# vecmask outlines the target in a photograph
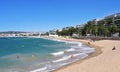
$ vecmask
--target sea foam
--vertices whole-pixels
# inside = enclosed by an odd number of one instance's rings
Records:
[[[93,48],[85,48],[81,49],[82,52],[87,53],[91,53],[95,51],[95,49]]]
[[[68,52],[75,51],[75,49],[71,48],[64,51]]]
[[[42,72],[48,68],[46,67],[45,67],[31,71],[29,72]]]
[[[52,55],[57,56],[64,54],[64,51],[58,51],[60,52],[51,53]]]
[[[65,56],[65,57],[52,61],[53,62],[59,62],[64,61],[70,58],[70,56]]]

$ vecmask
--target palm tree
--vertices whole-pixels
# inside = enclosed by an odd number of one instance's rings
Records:
[[[72,36],[74,34],[72,33],[77,33],[77,29],[73,27],[72,27],[68,29],[69,35]]]
[[[119,30],[117,26],[115,25],[111,25],[110,27],[109,25],[109,29],[108,27],[110,34],[109,32],[110,36],[115,33],[118,32],[119,32]]]
[[[98,30],[97,24],[96,26],[95,24],[92,28],[92,35],[97,36]]]
[[[103,25],[99,26],[98,27],[98,35],[101,36],[107,36],[108,32],[108,29]]]

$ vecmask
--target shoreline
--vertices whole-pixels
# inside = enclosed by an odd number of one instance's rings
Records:
[[[97,46],[93,44],[91,44],[93,43],[87,40],[77,39],[79,40],[75,39],[71,38],[73,39],[69,38],[68,39],[62,38],[56,38],[59,40],[74,41],[79,42],[86,45],[95,49],[95,52],[92,53],[87,56],[86,58],[78,60],[78,61],[68,64],[57,69],[52,72],[59,72],[59,71],[64,69],[68,67],[73,65],[80,64],[85,61],[89,59],[97,56],[101,54],[102,52],[101,48],[103,48],[98,46]],[[90,44],[87,43],[90,42]]]
[[[89,47],[93,47],[95,48],[95,52],[91,54],[87,57],[83,59],[78,61],[64,66],[56,70],[53,71],[56,72],[74,72],[72,71],[77,72],[119,72],[120,70],[120,61],[119,63],[120,57],[120,40],[100,40],[93,42],[92,42],[88,40],[85,40],[68,38],[68,39],[65,40],[69,40],[81,42],[84,44],[91,46]],[[91,43],[89,45],[88,41],[89,42]],[[115,48],[114,50],[112,49]]]
[[[75,41],[77,40],[73,40],[61,39],[48,37],[36,37],[39,38],[46,39],[49,40],[58,41],[62,42],[60,41],[65,42],[71,42],[72,40],[73,44],[75,42],[76,43],[77,42],[77,44],[80,43],[84,44],[86,46],[91,47],[81,42]],[[83,57],[82,59],[76,60],[78,61],[71,62],[62,66],[59,67],[50,71],[51,72],[52,71],[53,72],[59,69],[60,68],[65,66],[79,61],[80,60],[84,59]],[[32,72],[36,72],[42,70],[43,69],[45,68],[39,68],[41,69],[37,69],[30,71]],[[90,54],[93,54],[91,53],[87,54],[88,56],[84,58],[86,59]],[[32,38],[34,38],[33,36]],[[94,49],[94,51],[95,51],[95,50]],[[45,70],[43,70],[43,71],[44,71]]]
[[[64,65],[54,70],[52,70],[52,72],[56,72],[69,66],[76,64],[81,63],[86,60],[90,58],[94,57],[102,53],[101,48],[92,44],[88,44],[88,41],[86,40],[78,40],[71,38],[73,39],[69,38],[63,38],[59,37],[55,38],[45,37],[41,37],[44,39],[52,40],[59,41],[66,41],[71,42],[69,41],[77,42],[81,43],[85,45],[95,49],[95,51],[93,52],[88,54],[88,56],[82,59],[80,59],[74,62],[72,62],[66,65]],[[37,70],[32,70],[35,71],[39,71],[39,69]],[[39,38],[41,38],[40,36]],[[33,38],[34,38],[34,37],[33,36]],[[96,49],[96,47],[97,47],[97,48]],[[51,71],[50,70],[50,72],[51,72]]]
[[[58,41],[62,41],[75,42],[79,43],[79,42],[92,48],[94,48],[94,52],[88,54],[88,56],[86,58],[77,60],[77,61],[69,63],[69,64],[61,66],[61,67],[51,70],[50,72],[74,72],[72,71],[77,72],[119,72],[120,70],[120,61],[119,63],[120,57],[120,40],[103,40],[93,41],[93,42],[90,40],[79,39],[69,38],[64,38],[60,37],[56,38],[51,38],[47,37],[49,38],[43,38],[46,39]],[[34,72],[40,71],[40,69],[36,69],[38,70],[32,70],[31,72],[33,71]],[[114,50],[112,49],[115,48]],[[33,36],[32,38],[34,38]],[[38,38],[40,38],[39,36]]]

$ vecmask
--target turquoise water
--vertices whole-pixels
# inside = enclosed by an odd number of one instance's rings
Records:
[[[87,56],[87,52],[91,52],[91,49],[88,47],[80,43],[71,42],[59,41],[45,39],[39,38],[31,38],[25,37],[27,38],[19,37],[13,37],[9,38],[10,37],[6,38],[0,38],[0,72],[36,72],[38,71],[34,71],[39,69],[39,71],[44,72],[45,69],[48,72],[51,70],[56,69],[66,64],[71,62],[70,57],[71,54],[75,54],[76,57],[75,60],[71,60],[74,61],[75,61],[81,58],[83,58]],[[92,51],[93,53],[93,48]]]
[[[48,40],[42,39],[38,38],[40,39],[36,38],[0,38],[0,57],[12,54],[18,53],[27,54],[33,52],[31,53],[36,53],[41,52],[39,53],[44,54],[49,53],[55,51],[59,48],[60,48],[60,49],[64,47],[65,46],[60,44],[65,44],[63,42],[59,42]],[[53,50],[51,47],[51,46],[54,48]],[[57,45],[57,49],[56,47]]]
[[[22,66],[24,64],[28,65],[32,63],[30,62],[34,62],[38,60],[36,59],[37,60],[32,60],[32,56],[39,58],[45,57],[49,56],[49,54],[63,49],[66,48],[67,48],[67,47],[64,42],[58,42],[50,40],[38,38],[19,38],[15,37],[17,38],[0,38],[0,68],[11,68],[11,66]],[[19,55],[19,59],[17,58]]]

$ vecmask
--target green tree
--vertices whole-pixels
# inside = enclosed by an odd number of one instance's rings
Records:
[[[68,30],[63,30],[59,33],[63,36],[65,36],[69,35],[69,34]]]
[[[93,25],[92,21],[89,21],[84,27],[82,30],[82,34],[86,34],[87,35],[88,34],[93,35],[94,23]]]
[[[113,22],[113,17],[109,17],[109,18],[104,19],[106,27],[107,26],[111,26]]]
[[[77,33],[77,29],[73,27],[72,27],[68,29],[69,35],[72,36],[74,34],[72,33]]]
[[[108,34],[108,29],[103,25],[99,26],[98,27],[98,35],[101,36],[107,36]]]
[[[98,26],[96,25],[95,24],[92,28],[92,34],[95,36],[97,36],[98,30]]]
[[[112,25],[108,27],[110,36],[115,33],[118,32],[119,32],[119,30],[117,26],[116,25]]]

